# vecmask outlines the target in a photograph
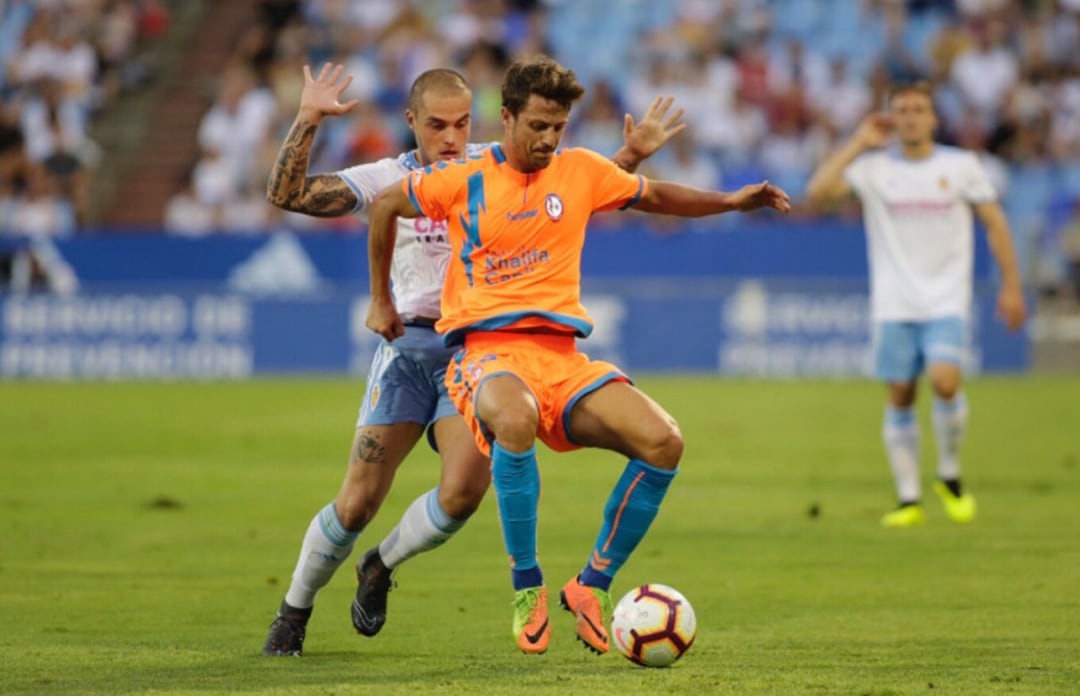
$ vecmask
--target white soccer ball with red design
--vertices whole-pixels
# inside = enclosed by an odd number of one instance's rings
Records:
[[[668,586],[659,584],[645,584],[627,593],[617,604],[613,612],[611,636],[616,648],[626,657],[637,664],[649,667],[664,667],[673,663],[688,651],[695,638],[697,625],[694,610],[686,598],[678,591]]]

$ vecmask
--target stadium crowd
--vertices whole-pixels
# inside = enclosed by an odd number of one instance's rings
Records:
[[[344,63],[355,79],[346,96],[361,100],[352,114],[323,123],[312,157],[311,171],[330,171],[399,152],[413,146],[402,116],[411,79],[428,67],[458,66],[475,89],[473,141],[499,138],[499,87],[503,70],[516,56],[545,51],[576,70],[590,91],[575,113],[566,142],[611,154],[618,146],[623,112],[641,114],[656,94],[672,94],[686,110],[687,133],[646,165],[645,173],[705,187],[729,188],[766,177],[799,199],[815,163],[869,111],[880,106],[889,83],[923,78],[933,83],[941,122],[940,140],[978,151],[1002,193],[1028,282],[1050,290],[1080,280],[1080,22],[1080,0],[676,0],[664,3],[622,0],[259,0],[259,20],[240,36],[201,124],[191,178],[163,213],[163,224],[171,233],[199,235],[225,230],[263,230],[282,225],[313,232],[358,230],[356,219],[320,220],[278,212],[265,204],[265,178],[300,97],[303,64]],[[74,174],[93,167],[94,149],[85,136],[85,122],[123,83],[132,44],[152,26],[161,0],[0,0],[3,155],[0,177],[4,229],[74,228],[85,188]],[[18,175],[10,153],[20,149],[50,177]],[[66,211],[60,223],[47,223],[45,209]],[[67,204],[42,206],[41,199]]]
[[[141,43],[161,37],[167,29],[170,13],[165,0],[0,0],[0,235],[61,236],[71,235],[85,221],[91,177],[102,156],[100,148],[87,134],[92,119],[106,110],[122,91],[143,85],[148,71],[137,50]]]

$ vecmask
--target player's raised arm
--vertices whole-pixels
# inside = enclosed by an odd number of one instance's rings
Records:
[[[852,136],[838,149],[829,155],[815,170],[807,186],[807,198],[814,204],[825,205],[842,200],[852,194],[852,189],[844,177],[844,172],[848,165],[866,150],[882,147],[887,143],[893,132],[893,121],[888,115],[876,113],[865,118]]]
[[[767,182],[745,186],[734,192],[707,191],[672,182],[650,181],[645,193],[633,208],[647,212],[669,214],[681,217],[699,217],[735,211],[747,212],[761,208],[770,208],[786,213],[791,209],[788,195],[783,190]]]
[[[974,210],[985,227],[989,246],[1001,275],[1001,286],[997,300],[997,313],[1010,331],[1016,331],[1022,327],[1026,315],[1026,311],[1020,275],[1007,219],[999,203],[995,202],[985,202],[974,205]]]
[[[369,214],[369,267],[371,300],[365,324],[371,330],[390,341],[404,335],[404,325],[393,303],[390,278],[391,264],[395,243],[398,217],[415,218],[421,215],[399,183],[395,183],[381,190],[373,200]]]
[[[673,137],[685,129],[687,124],[679,122],[685,111],[680,107],[669,117],[668,113],[674,102],[674,97],[661,97],[656,98],[640,122],[636,123],[629,113],[625,114],[623,136],[625,145],[613,156],[612,161],[627,172],[635,172],[640,163],[658,151]]]
[[[359,200],[345,181],[335,174],[322,174],[309,176],[307,172],[312,141],[322,117],[341,115],[350,112],[357,104],[356,99],[342,104],[339,97],[352,81],[352,76],[341,77],[344,66],[326,63],[317,78],[313,78],[309,67],[305,65],[303,69],[305,81],[297,116],[278,154],[271,171],[267,188],[267,198],[275,207],[319,217],[334,217],[348,214],[356,208]]]

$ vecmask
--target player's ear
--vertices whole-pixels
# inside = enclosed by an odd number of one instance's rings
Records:
[[[501,120],[503,125],[505,126],[509,125],[510,120],[512,116],[509,110],[506,106],[501,106]]]
[[[404,113],[406,121],[410,130],[412,130],[415,134],[415,116],[411,109],[406,108]]]

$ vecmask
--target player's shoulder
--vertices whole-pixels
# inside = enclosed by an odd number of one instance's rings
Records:
[[[434,173],[441,173],[450,177],[468,174],[492,164],[490,154],[484,149],[474,152],[466,152],[465,156],[454,160],[441,160],[425,166],[417,170],[426,175],[430,175]]]
[[[492,141],[494,142],[478,143],[466,143],[466,158],[482,156],[486,152],[499,143]]]
[[[865,165],[873,164],[878,165],[882,164],[887,165],[901,159],[898,151],[891,148],[880,148],[866,151],[857,156],[853,163],[857,163]]]
[[[978,158],[975,152],[970,150],[950,145],[940,144],[935,144],[932,156],[935,161],[946,166],[967,165],[978,162]]]
[[[556,156],[566,162],[572,162],[588,161],[608,164],[612,164],[611,160],[607,158],[595,151],[584,147],[575,147],[556,150]]]
[[[572,179],[593,179],[604,176],[611,170],[622,171],[612,160],[590,149],[579,146],[556,150],[553,162],[557,167],[560,177]]]
[[[404,153],[396,157],[388,157],[372,162],[352,166],[338,171],[338,175],[350,180],[364,179],[379,185],[389,185],[403,178],[410,170],[408,159],[413,153]]]

